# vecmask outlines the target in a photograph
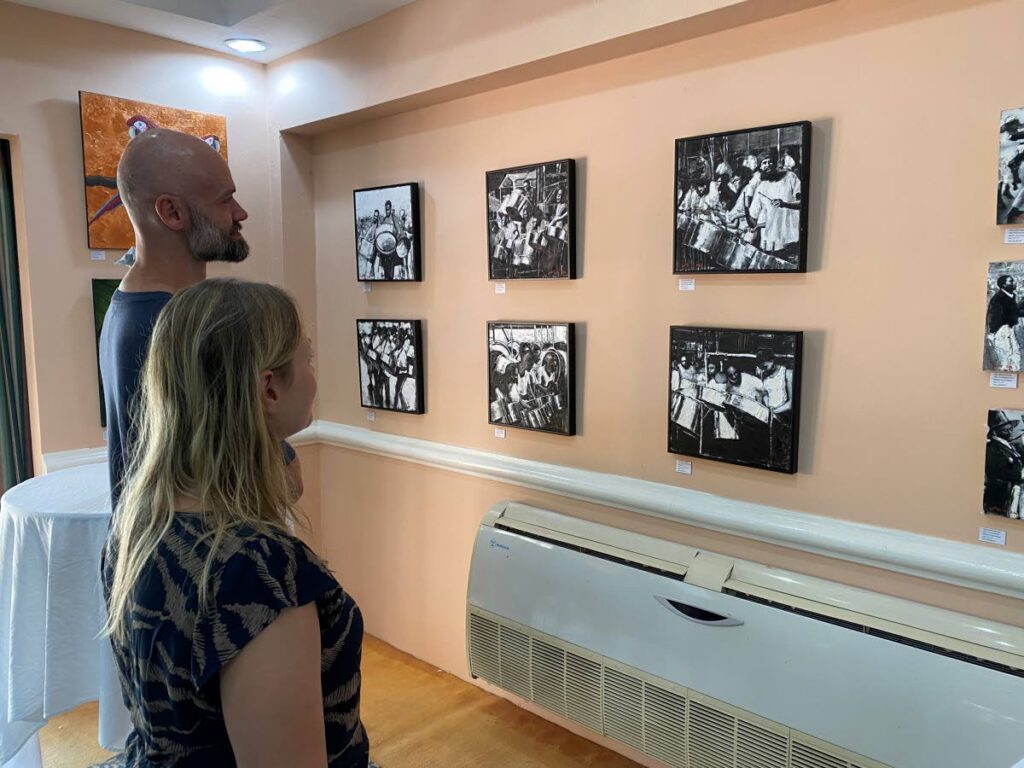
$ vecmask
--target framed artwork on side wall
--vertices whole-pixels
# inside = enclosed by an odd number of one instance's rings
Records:
[[[488,323],[488,386],[489,420],[491,424],[570,436],[575,434],[575,324],[569,323],[493,321]]]
[[[361,281],[420,281],[422,277],[420,253],[418,183],[404,183],[395,185],[353,190],[355,223],[357,279]]]
[[[486,174],[489,280],[524,279],[572,279],[576,277],[576,259],[575,162],[571,158],[541,164],[491,171]]]
[[[425,413],[423,365],[424,358],[421,337],[421,324],[419,320],[382,320],[360,319],[356,321],[360,399],[362,407],[419,414]]]
[[[1022,322],[1021,299],[1024,282],[1024,261],[990,263],[988,270],[986,323],[984,345],[983,369],[995,371],[1022,372],[1022,349],[1024,345],[1024,326]]]
[[[997,192],[997,224],[1019,224],[1024,223],[1024,159],[1024,107],[1005,110],[1001,113],[1000,125],[999,176]]]
[[[989,410],[986,449],[983,509],[985,514],[998,515],[1013,519],[1020,519],[1024,506],[1022,495],[1024,488],[1024,420],[1024,411],[1004,410]]]
[[[200,137],[227,159],[227,127],[225,117],[81,91],[79,95],[82,135],[88,241],[88,248],[126,250],[134,244],[134,233],[117,190],[116,175],[119,160],[128,143],[139,135],[152,128],[168,128]]]
[[[670,358],[668,412],[668,451],[675,453],[786,473],[795,473],[797,469],[802,341],[802,332],[727,329],[674,326],[670,330]]]
[[[677,139],[675,150],[674,256],[673,273],[749,273],[806,271],[811,125],[806,121]]]

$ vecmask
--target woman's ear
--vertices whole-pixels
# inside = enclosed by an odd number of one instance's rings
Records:
[[[271,370],[265,370],[260,372],[259,377],[259,389],[261,405],[265,413],[272,414],[275,412],[280,401],[280,393],[277,387],[277,378]]]

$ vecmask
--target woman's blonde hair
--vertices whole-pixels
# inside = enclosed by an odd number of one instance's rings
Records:
[[[281,446],[269,432],[261,403],[260,373],[269,370],[289,381],[292,361],[302,339],[301,321],[294,301],[282,288],[234,279],[209,279],[176,294],[164,308],[155,325],[141,379],[135,441],[129,457],[126,481],[114,521],[108,551],[113,567],[105,632],[123,640],[136,582],[174,520],[176,496],[194,497],[202,511],[206,539],[212,539],[200,583],[199,605],[205,604],[212,560],[226,532],[242,524],[261,531],[286,529],[286,521],[292,513],[292,495],[285,471]]]

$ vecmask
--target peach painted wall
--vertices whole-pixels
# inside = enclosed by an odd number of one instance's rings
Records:
[[[251,214],[244,231],[252,246],[252,257],[241,267],[211,269],[211,274],[234,274],[255,279],[270,278],[270,184],[264,67],[137,32],[0,2],[0,135],[12,136],[21,173],[18,194],[22,270],[29,291],[25,302],[31,336],[28,340],[37,471],[42,472],[41,453],[101,446],[90,279],[120,277],[125,270],[110,263],[121,255],[110,251],[107,262],[91,262],[86,238],[78,91],[87,90],[227,116],[231,161],[240,200]]]
[[[313,140],[321,419],[564,465],[689,486],[718,495],[965,542],[976,542],[980,524],[1007,529],[1007,549],[1024,553],[1024,524],[980,515],[987,408],[1024,406],[1024,394],[989,389],[981,364],[987,262],[1018,257],[993,222],[999,111],[1022,104],[1015,61],[1024,15],[1023,0],[841,0],[810,10],[337,131]],[[951,587],[384,458],[324,446],[321,450],[323,550],[366,613],[369,631],[443,668],[464,674],[464,608],[471,543],[482,513],[497,500],[512,498],[729,554],[1024,626],[1019,601]],[[801,119],[814,121],[809,274],[789,276],[700,276],[694,293],[679,294],[671,270],[673,140],[677,137]],[[681,323],[805,330],[800,473],[790,477],[696,459],[692,478],[679,476],[665,447],[668,327]],[[501,297],[487,280],[484,173],[490,169],[569,156],[577,158],[581,279],[574,282],[512,283]],[[512,430],[500,441],[487,423],[485,322],[492,319],[566,320],[578,323],[579,436],[563,438]],[[421,182],[424,283],[376,286],[364,294],[355,279],[351,189],[411,179]],[[371,426],[358,402],[354,318],[421,318],[425,324],[426,416],[379,413]]]

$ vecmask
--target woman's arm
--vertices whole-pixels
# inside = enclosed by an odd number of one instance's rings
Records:
[[[220,672],[220,686],[223,714],[228,735],[239,768],[327,768],[327,755],[320,671],[321,654],[319,621],[315,602],[298,607],[284,609],[276,619],[246,645]]]

